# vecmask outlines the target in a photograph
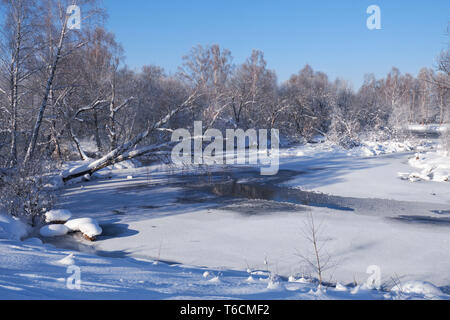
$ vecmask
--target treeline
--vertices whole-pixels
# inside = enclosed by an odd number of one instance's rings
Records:
[[[415,78],[394,68],[382,80],[368,74],[361,88],[355,92],[344,79],[331,81],[325,73],[316,71],[307,65],[284,83],[279,83],[275,72],[267,66],[263,52],[254,50],[243,64],[234,64],[230,51],[215,45],[194,47],[183,59],[183,63],[176,74],[168,74],[159,66],[146,66],[137,72],[124,67],[124,51],[113,35],[104,28],[105,13],[94,0],[77,1],[83,16],[81,31],[67,28],[66,8],[73,3],[69,0],[1,0],[1,6],[5,19],[2,27],[0,85],[0,168],[8,168],[28,164],[43,158],[58,162],[75,159],[99,158],[117,149],[116,156],[139,146],[154,145],[169,140],[171,129],[192,127],[194,121],[203,121],[205,127],[224,128],[278,128],[286,141],[304,142],[319,134],[347,147],[357,145],[361,139],[371,135],[378,139],[392,138],[400,134],[405,126],[412,123],[443,123],[449,121],[449,50],[444,52],[437,68],[423,68]],[[85,150],[82,142],[87,140],[96,147]]]

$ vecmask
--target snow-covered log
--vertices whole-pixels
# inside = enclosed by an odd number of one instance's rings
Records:
[[[128,160],[153,152],[160,150],[172,144],[172,141],[167,143],[152,145],[144,147],[121,154],[116,153],[117,149],[112,152],[104,157],[89,164],[74,168],[63,173],[62,178],[64,182],[70,181],[70,180],[87,175],[91,175],[100,170],[118,163]]]

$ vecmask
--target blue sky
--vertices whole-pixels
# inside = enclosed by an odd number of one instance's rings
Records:
[[[126,62],[132,69],[138,69],[147,63],[162,66],[168,73],[175,72],[182,61],[182,56],[189,52],[191,47],[198,44],[207,45],[216,43],[231,50],[235,63],[241,63],[250,55],[252,48],[264,51],[269,67],[277,72],[280,81],[286,80],[308,63],[316,70],[325,71],[332,79],[339,77],[348,80],[357,88],[361,85],[365,73],[371,72],[382,78],[394,65],[405,73],[417,74],[421,67],[434,67],[438,53],[447,46],[450,39],[445,35],[450,17],[450,0],[421,1],[387,0],[318,0],[314,1],[294,0],[229,0],[223,1],[207,0],[103,0],[109,15],[108,29],[114,32],[126,50]],[[369,31],[366,26],[367,9],[372,3],[381,7],[382,30]]]

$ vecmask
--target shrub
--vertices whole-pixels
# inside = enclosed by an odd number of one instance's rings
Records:
[[[34,225],[41,219],[46,210],[50,209],[53,205],[54,199],[50,191],[45,187],[48,177],[46,174],[50,169],[43,164],[38,162],[34,162],[27,166],[18,166],[15,168],[7,170],[3,170],[2,176],[0,182],[0,202],[2,207],[12,216],[25,218]]]

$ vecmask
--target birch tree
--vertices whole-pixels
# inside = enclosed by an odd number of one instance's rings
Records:
[[[20,103],[26,91],[23,84],[34,72],[30,68],[30,62],[36,49],[33,37],[37,34],[34,31],[36,17],[32,9],[36,2],[32,0],[3,0],[2,4],[5,8],[5,18],[3,28],[1,50],[2,75],[6,75],[1,84],[0,91],[8,101],[7,106],[1,106],[8,115],[10,119],[10,123],[7,130],[10,136],[10,166],[16,166],[18,159],[17,147],[19,114]]]
[[[54,83],[61,60],[65,58],[86,44],[83,40],[77,37],[80,33],[75,30],[71,30],[68,26],[68,20],[71,14],[66,10],[73,2],[58,0],[47,0],[43,2],[41,10],[47,13],[45,20],[48,39],[47,42],[49,46],[49,59],[44,61],[47,77],[45,81],[45,87],[42,94],[41,102],[39,106],[37,116],[35,120],[25,156],[24,163],[27,164],[34,156],[38,139],[44,116],[50,100],[54,98]],[[99,18],[99,10],[97,9],[95,0],[83,0],[78,3],[82,9],[86,9],[84,13],[86,17],[82,21],[86,22],[86,19],[92,19]],[[54,37],[57,41],[52,41]]]

